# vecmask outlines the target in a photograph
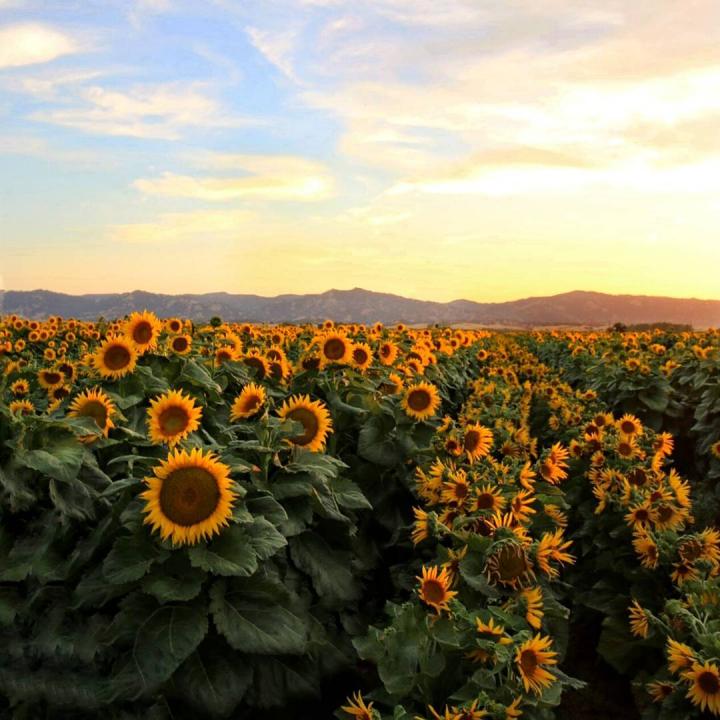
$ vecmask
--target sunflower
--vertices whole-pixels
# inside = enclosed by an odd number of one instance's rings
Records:
[[[92,365],[102,377],[110,379],[117,379],[133,371],[137,362],[137,352],[134,346],[126,337],[119,335],[110,335],[101,345],[92,356]]]
[[[668,637],[666,648],[668,659],[668,667],[671,673],[677,673],[691,667],[695,662],[695,653],[692,648],[685,644]]]
[[[381,363],[388,366],[394,363],[398,356],[398,347],[393,343],[388,341],[380,344],[378,351],[379,358]]]
[[[427,567],[423,565],[422,570],[422,576],[416,576],[416,579],[420,582],[420,586],[417,591],[420,599],[428,605],[434,608],[439,615],[444,610],[449,611],[448,602],[457,595],[457,591],[450,591],[451,579],[446,568],[440,569],[436,566]]]
[[[366,704],[360,692],[357,692],[347,699],[348,705],[340,707],[342,711],[351,716],[356,720],[374,720],[375,716],[373,709],[373,702]]]
[[[386,379],[382,381],[378,387],[378,390],[385,395],[390,395],[399,394],[402,390],[404,382],[401,376],[396,373],[390,373]]]
[[[87,390],[78,395],[69,406],[68,417],[89,417],[93,419],[103,436],[107,438],[110,430],[114,425],[111,418],[116,412],[116,408],[108,396],[100,388]],[[81,441],[88,442],[94,440],[95,436],[89,435],[80,437]]]
[[[718,440],[711,445],[710,448],[712,454],[716,459],[720,459],[720,440]]]
[[[236,398],[232,404],[230,418],[233,421],[249,418],[258,413],[266,401],[266,393],[264,388],[254,383],[249,383]]]
[[[352,344],[344,334],[336,332],[329,332],[319,338],[321,368],[331,364],[342,364],[347,363],[351,360],[352,354]]]
[[[219,533],[221,528],[227,525],[232,514],[232,506],[237,494],[233,491],[229,467],[216,459],[212,453],[205,453],[196,447],[193,451],[175,450],[154,471],[154,477],[146,477],[145,482],[149,488],[140,495],[145,501],[145,524],[151,525],[153,531],[159,531],[163,540],[170,538],[175,545],[194,544],[203,539],[208,539]]]
[[[332,431],[332,421],[325,405],[319,400],[312,401],[308,395],[295,395],[284,403],[278,414],[283,419],[288,419],[301,423],[304,429],[303,434],[289,438],[289,442],[311,451],[319,451],[324,447],[327,435]]]
[[[429,524],[428,513],[420,508],[414,506],[413,511],[415,517],[414,526],[411,536],[414,545],[418,544],[429,537]]]
[[[641,607],[637,601],[633,600],[632,605],[628,608],[629,612],[629,621],[632,634],[641,638],[647,638],[649,630],[649,626],[648,617],[645,610]]]
[[[503,542],[497,550],[491,554],[486,563],[485,571],[489,584],[494,585],[499,584],[506,587],[519,588],[530,582],[534,579],[534,573],[525,549],[518,542]]]
[[[262,380],[271,374],[270,364],[265,356],[256,349],[251,349],[242,359],[242,363],[248,367],[255,371],[255,376],[258,380]]]
[[[515,656],[515,660],[526,692],[531,690],[540,696],[544,690],[555,682],[556,677],[546,670],[545,666],[557,664],[556,652],[549,650],[552,644],[551,638],[537,634],[532,638],[528,640],[518,647]]]
[[[720,715],[720,672],[716,664],[708,661],[702,664],[695,662],[691,669],[683,673],[683,678],[691,683],[686,697],[690,699],[694,705],[699,706],[702,711],[707,709],[714,715]]]
[[[15,398],[21,398],[25,396],[29,393],[30,389],[29,382],[25,379],[20,379],[10,384],[10,390]]]
[[[630,414],[626,414],[616,421],[616,426],[621,433],[626,436],[640,436],[643,432],[643,426],[639,419]]]
[[[172,390],[151,401],[150,406],[147,411],[147,419],[150,438],[153,443],[157,444],[166,443],[171,447],[188,436],[192,432],[198,429],[202,415],[202,409],[196,405],[193,398],[183,395],[182,391]]]
[[[35,408],[32,402],[26,399],[21,400],[16,400],[11,402],[8,407],[11,414],[16,415],[29,415],[34,414]]]
[[[232,345],[225,345],[216,349],[214,355],[214,363],[215,367],[221,367],[224,363],[234,361],[239,358],[235,349]]]
[[[371,348],[365,343],[357,343],[353,345],[351,356],[351,361],[353,366],[362,371],[366,370],[372,363],[373,357]]]
[[[181,332],[183,327],[183,324],[181,320],[177,318],[172,318],[165,321],[165,326],[166,330],[170,333],[177,334]]]
[[[549,564],[550,560],[554,560],[560,564],[574,564],[574,557],[565,551],[572,545],[572,541],[564,539],[562,527],[554,531],[544,533],[541,538],[537,546],[536,554],[536,558],[538,566],[546,575],[552,579],[558,576],[558,570]]]
[[[503,509],[506,501],[497,487],[493,487],[488,483],[474,489],[473,508],[477,511],[482,511],[486,510],[494,513]]]
[[[191,350],[192,340],[191,335],[183,334],[181,335],[177,335],[172,338],[169,343],[171,350],[175,353],[181,355],[187,355]]]
[[[50,390],[62,386],[65,382],[65,377],[59,370],[53,369],[43,369],[38,372],[38,380],[40,385],[45,389]]]
[[[647,684],[646,688],[653,701],[657,703],[661,703],[673,693],[675,689],[673,683],[665,681],[654,681]]]
[[[133,344],[138,353],[142,354],[156,347],[158,338],[162,328],[162,324],[155,314],[146,310],[141,313],[135,312],[131,314],[124,327],[125,334]]]
[[[422,382],[410,386],[406,390],[403,397],[402,404],[403,409],[407,415],[416,420],[421,421],[433,416],[440,405],[440,398],[436,386],[426,382]]]
[[[659,559],[659,554],[657,545],[652,537],[644,530],[643,526],[638,526],[634,532],[633,543],[634,548],[641,560],[641,564],[646,568],[653,569],[657,567]]]
[[[466,426],[464,434],[463,448],[471,464],[476,460],[488,454],[493,443],[493,434],[491,430],[478,423]]]
[[[520,591],[519,596],[524,606],[525,617],[527,622],[533,629],[538,630],[541,628],[542,618],[544,614],[542,589],[538,586],[529,588]]]

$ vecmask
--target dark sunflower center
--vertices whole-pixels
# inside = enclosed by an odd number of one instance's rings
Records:
[[[345,343],[340,339],[336,338],[332,338],[326,342],[323,347],[323,352],[326,357],[331,360],[338,360],[344,356],[346,347]]]
[[[495,504],[495,500],[494,496],[490,493],[485,492],[477,495],[476,505],[478,509],[489,509],[493,508]]]
[[[243,402],[243,412],[249,412],[255,410],[261,403],[261,399],[258,395],[254,394],[246,397]]]
[[[407,402],[410,408],[416,411],[421,411],[425,410],[429,407],[431,400],[430,395],[425,389],[418,389],[410,392]]]
[[[153,333],[151,324],[146,321],[141,321],[134,327],[132,335],[134,341],[140,344],[147,344],[152,338]]]
[[[622,457],[628,456],[632,454],[632,448],[630,444],[622,442],[618,446],[618,452]]]
[[[468,486],[463,483],[456,483],[455,488],[455,497],[462,499],[467,497],[468,491]]]
[[[500,550],[497,556],[497,564],[499,577],[503,581],[511,581],[522,576],[527,571],[527,563],[525,555],[521,549],[516,549],[511,547],[507,547]]]
[[[621,431],[626,434],[633,434],[635,431],[635,424],[629,421],[624,421],[621,425]]]
[[[698,685],[705,694],[714,695],[720,693],[720,678],[714,673],[708,671],[704,671],[698,676],[697,681]]]
[[[353,352],[353,357],[356,363],[360,364],[364,364],[368,360],[368,356],[365,350],[361,348],[356,348]]]
[[[121,345],[111,345],[106,351],[104,357],[104,364],[111,370],[119,370],[128,366],[131,359],[131,355],[128,349]]]
[[[51,384],[55,384],[59,383],[62,379],[62,374],[55,372],[47,372],[44,376],[47,383]]]
[[[174,339],[172,344],[175,351],[183,352],[187,349],[188,343],[187,339],[183,337],[179,337]]]
[[[635,517],[637,521],[642,522],[646,522],[649,518],[649,514],[647,510],[642,508],[635,511]]]
[[[169,520],[179,525],[190,526],[201,522],[209,517],[216,509],[220,496],[215,477],[205,469],[196,467],[178,469],[172,472],[163,480],[159,500],[162,511]]]
[[[96,400],[91,400],[84,403],[84,404],[78,413],[81,416],[91,417],[95,422],[99,428],[104,429],[107,421],[107,409],[102,403]]]
[[[248,357],[243,360],[244,364],[256,370],[258,379],[262,380],[265,376],[266,372],[266,368],[265,365],[261,359],[256,357]]]
[[[464,447],[465,451],[471,453],[476,450],[480,443],[480,437],[478,431],[472,430],[467,432],[464,439]]]
[[[383,357],[387,357],[391,354],[391,350],[389,346],[387,345],[383,345],[380,349],[380,353]]]
[[[170,325],[171,331],[175,332],[179,331],[181,327],[180,323],[177,321],[171,321]]]
[[[232,359],[232,357],[229,351],[220,349],[222,350],[217,350],[216,357],[220,362],[228,361]]]
[[[523,671],[527,675],[532,675],[538,666],[538,661],[536,653],[530,649],[525,649],[520,656],[520,665]]]
[[[318,369],[319,365],[319,359],[311,357],[303,359],[302,363],[304,370],[311,370]]]
[[[292,420],[299,422],[303,425],[304,431],[301,435],[290,438],[291,442],[303,446],[311,443],[318,433],[319,429],[319,422],[317,417],[312,411],[305,408],[296,408],[288,413],[287,417]]]
[[[275,380],[281,380],[283,377],[283,369],[281,363],[277,362],[271,362],[270,367],[270,373],[271,377]]]
[[[437,603],[441,603],[445,598],[445,589],[442,583],[436,580],[430,579],[424,581],[423,586],[423,593],[428,602]]]
[[[189,417],[187,411],[183,408],[175,406],[171,406],[162,411],[158,419],[161,431],[166,435],[174,435],[182,432],[187,428],[189,421]]]
[[[658,516],[661,521],[666,522],[670,520],[674,516],[674,512],[673,508],[667,505],[661,505],[658,509]]]

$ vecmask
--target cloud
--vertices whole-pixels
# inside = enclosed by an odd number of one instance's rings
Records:
[[[47,25],[35,23],[22,23],[0,27],[0,68],[16,67],[49,62],[57,58],[80,51],[78,44],[68,35]]]
[[[296,30],[274,31],[264,31],[254,27],[247,27],[246,31],[254,47],[273,65],[277,68],[287,77],[297,82],[298,80],[294,67],[292,57],[295,50],[298,34]]]
[[[222,127],[235,127],[245,124],[252,124],[250,120],[227,115],[218,102],[204,93],[199,86],[177,83],[134,87],[123,91],[94,86],[77,88],[74,105],[39,111],[30,117],[35,120],[72,128],[94,134],[175,140],[181,137],[185,129],[193,127],[215,128]]]
[[[326,199],[334,193],[334,181],[327,168],[319,163],[298,157],[282,156],[227,155],[205,158],[207,162],[218,168],[239,170],[247,174],[241,177],[197,177],[166,172],[160,178],[135,180],[134,186],[144,194],[193,198],[213,202],[246,199],[313,201]]]
[[[211,211],[207,209],[189,212],[164,213],[154,222],[123,224],[112,226],[109,230],[109,241],[136,244],[183,244],[192,243],[197,250],[197,243],[208,240],[215,241],[231,240],[239,237],[255,220],[254,214],[245,210]]]

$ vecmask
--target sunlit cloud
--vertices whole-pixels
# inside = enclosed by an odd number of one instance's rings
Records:
[[[11,25],[0,26],[0,68],[6,68],[37,64],[49,62],[57,58],[81,51],[78,43],[68,35],[50,26],[37,23],[23,23]]]
[[[243,177],[198,177],[165,172],[160,178],[135,180],[134,186],[144,194],[192,198],[214,202],[241,199],[253,199],[315,201],[331,197],[334,191],[334,181],[327,168],[320,164],[300,157],[276,156],[252,156],[231,155],[223,157],[216,157],[206,160],[219,168],[229,168],[248,174]]]

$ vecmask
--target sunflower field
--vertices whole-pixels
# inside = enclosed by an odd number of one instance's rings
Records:
[[[369,720],[538,720],[609,717],[666,720],[720,717],[720,332],[512,332],[372,325],[263,325],[159,318],[147,311],[116,321],[0,319],[0,717],[21,720],[247,718]]]

